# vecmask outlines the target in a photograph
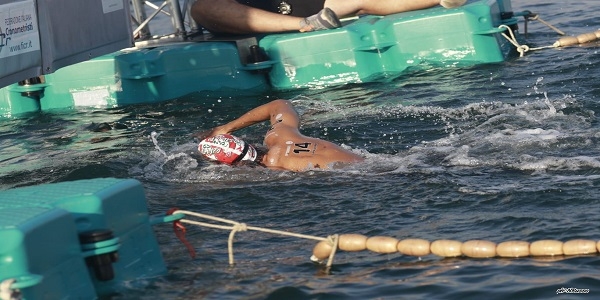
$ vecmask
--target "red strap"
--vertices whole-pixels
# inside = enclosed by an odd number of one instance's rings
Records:
[[[192,258],[195,258],[196,254],[194,247],[189,243],[185,237],[186,229],[184,225],[179,221],[181,220],[175,220],[177,221],[173,221],[173,228],[174,232],[177,237],[186,247]],[[177,208],[170,208],[166,215],[170,215],[174,212],[178,210]]]

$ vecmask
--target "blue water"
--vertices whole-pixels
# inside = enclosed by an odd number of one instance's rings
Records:
[[[250,225],[324,237],[336,233],[354,233],[408,238],[504,241],[554,239],[565,241],[579,238],[599,240],[600,202],[600,124],[597,116],[600,111],[600,46],[596,43],[583,46],[535,51],[503,63],[472,67],[450,67],[416,71],[387,82],[349,85],[327,89],[264,94],[253,97],[211,97],[199,94],[159,104],[130,106],[99,111],[93,110],[34,114],[0,122],[0,189],[37,184],[106,176],[139,179],[146,189],[150,213],[163,213],[174,207],[231,219]],[[227,231],[188,226],[188,238],[199,254],[192,260],[167,225],[154,227],[168,267],[167,276],[127,283],[124,291],[110,299],[560,299],[598,298],[600,294],[600,259],[598,255],[569,257],[502,259],[441,258],[436,256],[415,257],[367,252],[339,252],[330,271],[309,261],[314,241],[255,232],[238,232],[234,246],[236,265],[228,266]],[[189,134],[228,121],[252,107],[276,98],[291,98],[302,115],[304,133],[336,142],[366,156],[365,162],[341,170],[298,173],[217,166],[196,159],[195,144]],[[572,36],[600,29],[597,0],[562,3],[534,0],[513,2],[514,11],[530,10]],[[553,31],[539,23],[531,23],[527,44],[533,47],[550,45],[558,38]],[[267,124],[238,133],[253,142],[260,143]],[[589,294],[556,294],[558,288],[589,289]],[[99,124],[110,124],[111,129],[103,131]]]

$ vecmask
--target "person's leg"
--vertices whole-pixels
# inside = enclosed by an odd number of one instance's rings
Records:
[[[385,15],[434,7],[441,4],[447,8],[457,7],[463,5],[467,0],[326,0],[323,6],[331,8],[339,17],[363,14]]]
[[[440,5],[441,5],[446,8],[454,8],[459,7],[465,4],[467,0],[440,0]]]
[[[442,5],[447,8],[456,7],[464,4],[467,0],[325,0],[323,6],[332,10],[324,9],[314,15],[308,17],[284,15],[240,4],[234,0],[197,0],[193,5],[191,13],[195,21],[208,30],[213,32],[239,34],[285,32],[283,31],[308,31],[335,28],[341,26],[337,16],[349,16],[359,14],[385,15],[407,11],[422,9]]]
[[[238,34],[259,33],[266,33],[288,31],[296,31],[301,30],[301,22],[304,18],[278,14],[240,4],[234,0],[197,0],[192,7],[192,16],[196,22],[208,30],[214,32]]]

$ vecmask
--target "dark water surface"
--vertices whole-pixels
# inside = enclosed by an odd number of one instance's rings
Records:
[[[105,111],[87,110],[37,114],[0,122],[0,188],[107,176],[140,179],[146,190],[151,213],[163,213],[174,207],[222,217],[256,226],[324,237],[336,233],[354,233],[408,238],[504,241],[554,239],[565,241],[578,238],[600,240],[600,126],[597,115],[600,110],[600,46],[595,43],[583,46],[541,50],[498,64],[473,67],[448,67],[414,72],[384,83],[374,83],[291,93],[268,94],[257,97],[211,97],[199,94],[161,104],[129,106]],[[166,224],[155,228],[170,273],[152,280],[127,283],[127,289],[112,299],[561,299],[600,298],[600,256],[494,259],[442,258],[432,255],[419,258],[392,254],[385,255],[368,252],[338,253],[330,273],[309,261],[314,241],[255,232],[236,233],[235,266],[228,266],[227,231],[188,226],[188,238],[199,254],[193,261]],[[275,98],[292,98],[303,118],[302,132],[344,145],[367,157],[365,162],[338,171],[315,171],[299,174],[252,168],[228,168],[197,160],[194,141],[188,134],[228,121],[255,106]],[[597,1],[555,2],[537,0],[512,2],[515,11],[530,10],[569,34],[575,35],[600,29]],[[557,38],[554,32],[539,23],[532,23],[527,43],[532,47],[551,45]],[[260,144],[267,124],[240,131],[239,135]],[[589,289],[589,294],[557,294],[558,288]],[[108,123],[113,129],[101,131],[100,123]]]

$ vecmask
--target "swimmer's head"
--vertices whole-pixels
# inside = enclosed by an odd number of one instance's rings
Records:
[[[211,160],[221,162],[230,165],[236,164],[241,161],[255,161],[257,157],[257,151],[253,146],[239,138],[229,134],[220,134],[215,136],[207,138],[201,141],[198,146],[198,151],[205,157]]]

